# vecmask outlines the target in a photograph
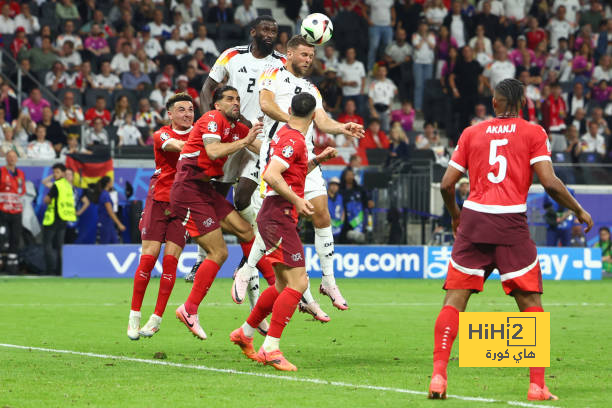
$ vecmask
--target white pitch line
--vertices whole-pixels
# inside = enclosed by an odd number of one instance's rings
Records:
[[[152,360],[102,354],[56,349],[26,346],[0,343],[0,347],[2,347],[25,350],[75,355],[81,356],[124,361],[156,365],[207,371],[228,374],[243,375],[271,379],[299,382],[340,387],[354,388],[367,390],[384,391],[407,394],[418,395],[427,395],[427,392],[398,388],[349,383],[312,378],[305,378],[259,373],[241,371],[230,369],[218,368],[199,365],[190,365],[156,360]],[[487,398],[452,395],[449,394],[448,397],[466,401],[470,401],[490,403],[505,403],[509,405],[515,406],[535,408],[556,408],[555,406],[534,404],[517,401],[510,401],[498,400]]]
[[[0,303],[0,307],[91,307],[107,307],[126,306],[128,303],[37,303]],[[351,303],[350,305],[354,307],[440,307],[443,305],[439,302],[429,302],[395,303]],[[611,307],[612,303],[592,303],[582,302],[580,303],[543,303],[544,308],[549,307]],[[222,308],[229,307],[235,307],[236,303],[227,303],[212,302],[203,304],[204,307],[218,307]],[[503,303],[487,302],[486,306],[513,307],[516,305],[512,303],[507,304]],[[149,303],[145,302],[142,306],[152,306],[156,303]],[[171,303],[167,306],[178,306],[183,303]]]

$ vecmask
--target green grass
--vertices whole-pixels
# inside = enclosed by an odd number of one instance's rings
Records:
[[[287,377],[307,378],[418,391],[427,391],[431,367],[433,327],[443,295],[440,281],[392,280],[343,280],[339,283],[352,308],[344,313],[331,308],[329,301],[319,296],[322,305],[333,320],[324,325],[296,312],[282,339],[282,348],[289,359],[299,367],[298,373],[282,373],[247,360],[228,340],[228,334],[246,318],[248,307],[233,305],[229,296],[230,280],[220,279],[213,286],[200,311],[201,321],[210,339],[198,342],[174,317],[174,308],[186,298],[190,286],[181,280],[177,282],[160,332],[151,339],[130,342],[125,335],[131,295],[132,280],[88,280],[0,278],[0,343],[102,354],[152,360],[155,352],[165,352],[168,362]],[[449,393],[457,396],[490,398],[500,402],[490,403],[450,399],[445,402],[427,400],[425,396],[392,391],[299,382],[270,378],[68,354],[2,347],[0,351],[0,407],[127,407],[434,407],[508,406],[507,401],[526,401],[528,370],[517,368],[459,368],[456,359],[449,364]],[[565,407],[611,407],[612,362],[609,353],[612,335],[610,294],[612,290],[612,281],[597,282],[545,282],[544,308],[551,313],[551,367],[546,374],[548,387],[562,399],[551,405]],[[484,293],[472,298],[468,311],[512,311],[516,309],[512,298],[503,295],[499,282],[489,282]],[[152,280],[143,306],[143,321],[152,313],[159,280]],[[263,339],[256,336],[256,349]],[[458,349],[455,345],[452,356],[456,357]]]

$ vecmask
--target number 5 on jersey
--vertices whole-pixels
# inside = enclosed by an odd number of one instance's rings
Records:
[[[493,183],[497,184],[503,181],[506,175],[507,169],[507,159],[502,155],[497,155],[497,148],[508,144],[508,139],[500,139],[496,140],[491,140],[490,145],[489,164],[492,166],[499,162],[499,171],[497,175],[490,171],[487,175],[488,180]]]

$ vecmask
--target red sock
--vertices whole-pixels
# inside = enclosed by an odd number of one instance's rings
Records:
[[[205,259],[200,265],[196,273],[193,286],[185,305],[186,312],[190,314],[196,314],[199,306],[203,299],[206,295],[216,276],[216,275],[220,268],[215,262],[209,259]]]
[[[545,387],[545,367],[530,367],[530,383],[534,383],[541,387]],[[539,307],[530,307],[522,311],[525,312],[544,312],[543,308]]]
[[[459,316],[459,312],[454,306],[446,305],[441,310],[436,321],[434,332],[434,350],[433,354],[434,366],[433,375],[441,374],[445,379],[447,375],[446,371],[450,355],[451,349],[458,332]]]
[[[271,263],[267,260],[265,254],[256,265],[257,268],[262,274],[268,283],[269,286],[273,286],[275,283],[275,276],[274,269]],[[244,256],[248,259],[250,253],[255,239],[254,237],[251,241],[247,242],[240,243],[243,251]]]
[[[140,311],[145,293],[150,279],[151,272],[155,265],[156,261],[156,257],[149,255],[141,255],[140,262],[134,277],[134,283],[131,310],[136,311]]]
[[[244,256],[248,259],[250,252],[254,242],[255,238],[253,237],[250,241],[246,242],[241,242],[240,245],[242,249],[243,253]]]
[[[247,324],[254,328],[258,327],[261,322],[272,312],[273,306],[275,302],[279,295],[277,290],[274,285],[272,285],[262,292],[250,314],[247,319]]]
[[[165,255],[162,262],[163,268],[163,272],[160,281],[160,285],[155,309],[154,313],[158,316],[162,317],[166,307],[176,279],[176,272],[178,260],[177,258],[171,255]]]
[[[268,335],[275,338],[280,338],[285,327],[289,322],[296,309],[299,302],[303,294],[289,287],[286,287],[279,295],[274,304],[272,311],[272,316]]]

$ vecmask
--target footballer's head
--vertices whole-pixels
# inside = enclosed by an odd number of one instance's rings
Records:
[[[293,116],[303,119],[311,119],[314,117],[314,113],[316,105],[316,100],[314,96],[307,92],[303,92],[294,96],[292,99],[289,113]]]
[[[240,97],[236,88],[227,85],[216,89],[213,95],[212,105],[213,109],[219,110],[224,114],[226,118],[232,121],[238,120],[240,116]]]
[[[301,77],[308,75],[311,69],[314,58],[314,45],[309,44],[302,36],[296,35],[287,42],[287,63],[294,75]]]
[[[497,117],[517,117],[525,101],[524,92],[524,85],[519,80],[512,78],[507,78],[498,83],[494,89],[493,106]]]
[[[278,35],[278,25],[276,21],[272,16],[267,15],[263,15],[256,18],[253,22],[251,27],[250,34],[257,48],[262,54],[267,55],[271,54]]]
[[[178,93],[169,98],[166,104],[168,115],[174,129],[181,130],[186,130],[192,126],[194,118],[194,112],[193,99],[189,94],[182,92],[183,93]]]

